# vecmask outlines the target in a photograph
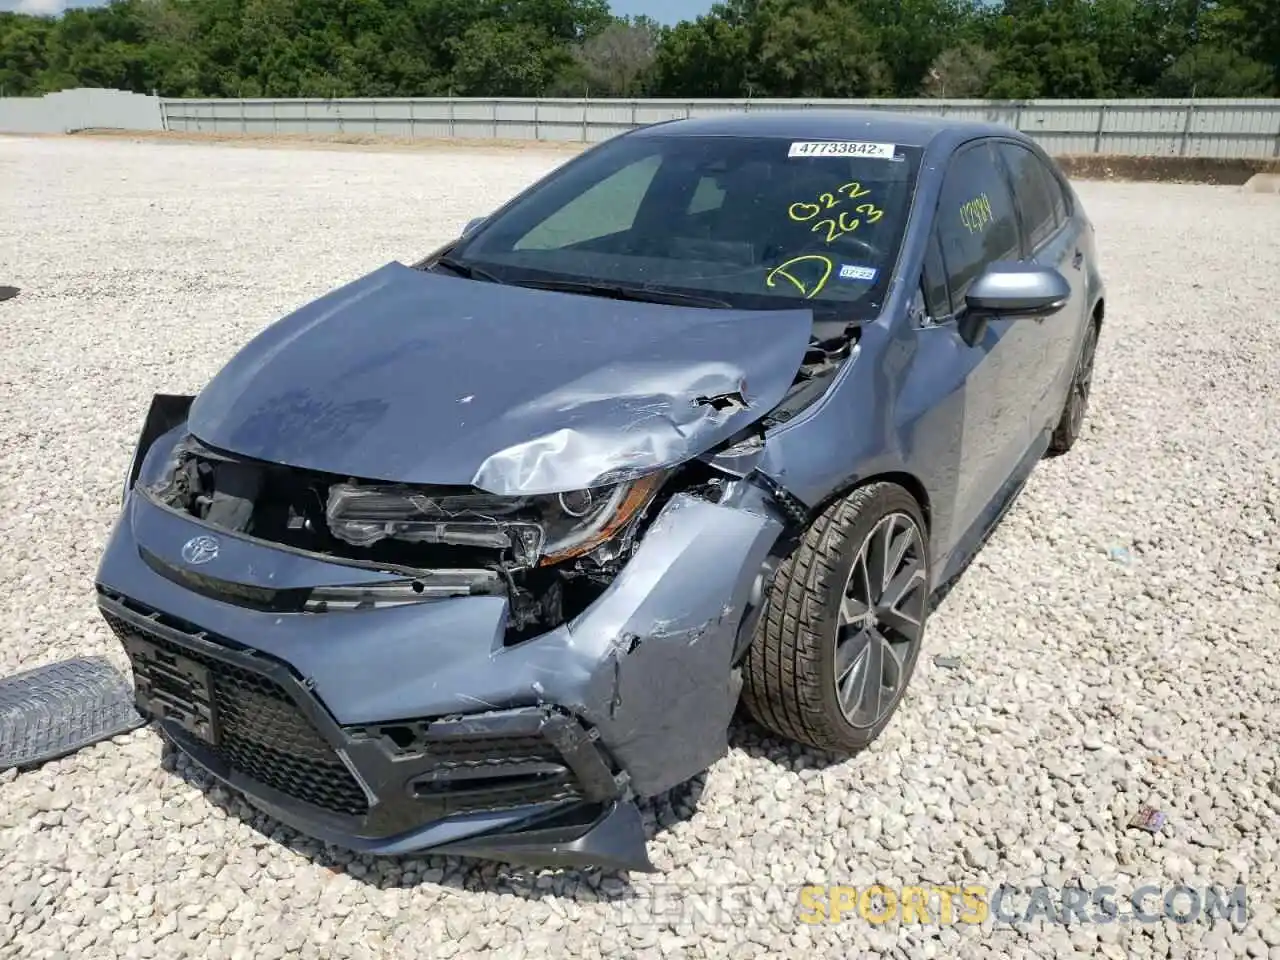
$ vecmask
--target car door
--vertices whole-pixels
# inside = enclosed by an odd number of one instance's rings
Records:
[[[1071,300],[1063,310],[1049,317],[1027,322],[1040,339],[1042,361],[1036,368],[1027,371],[1032,399],[1031,424],[1032,436],[1053,427],[1059,419],[1075,361],[1078,339],[1087,306],[1087,290],[1084,256],[1078,224],[1067,213],[1066,198],[1054,174],[1036,152],[1025,145],[1010,141],[1001,141],[997,149],[1008,171],[1023,237],[1023,257],[1041,265],[1055,267],[1068,281],[1072,290]]]
[[[933,248],[925,264],[926,298],[935,323],[946,329],[929,332],[954,338],[953,355],[964,384],[949,400],[962,406],[951,542],[957,542],[977,523],[980,527],[998,505],[1007,484],[1018,471],[1031,442],[1029,370],[1041,361],[1044,346],[1035,324],[1024,319],[995,319],[978,325],[969,317],[965,298],[970,286],[991,263],[1020,259],[1021,240],[1012,193],[993,141],[984,140],[964,146],[952,158],[946,170],[935,217]]]

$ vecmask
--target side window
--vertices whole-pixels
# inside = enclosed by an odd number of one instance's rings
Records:
[[[1052,171],[1047,171],[1056,224],[1060,226],[1068,220],[1071,214],[1071,208],[1064,185]]]
[[[944,179],[936,221],[946,267],[952,314],[961,311],[969,287],[991,262],[1019,259],[1020,235],[1008,182],[992,144],[982,143],[966,149],[952,159]]]
[[[936,229],[929,240],[925,253],[922,277],[922,290],[928,315],[935,320],[949,316],[951,312],[947,283],[946,269],[942,254],[941,242]]]
[[[1024,147],[1010,143],[1001,143],[998,148],[1008,166],[1029,249],[1034,250],[1050,236],[1063,221],[1055,215],[1053,191],[1061,195],[1061,191],[1052,174],[1035,154]]]
[[[589,240],[625,231],[632,226],[643,199],[659,167],[660,156],[652,154],[611,174],[540,222],[514,244],[514,250],[556,250]]]

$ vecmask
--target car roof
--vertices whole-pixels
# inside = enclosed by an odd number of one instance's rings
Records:
[[[924,147],[940,135],[955,143],[979,136],[1009,136],[1025,139],[1011,127],[998,124],[936,116],[875,109],[835,108],[778,109],[761,104],[748,112],[738,112],[669,121],[640,128],[632,133],[638,136],[714,136],[747,138],[852,139],[894,143],[904,146]]]

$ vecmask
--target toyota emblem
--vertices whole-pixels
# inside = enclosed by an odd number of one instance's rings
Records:
[[[204,535],[193,538],[185,543],[181,552],[183,559],[191,565],[200,565],[211,561],[217,557],[219,550],[219,542],[215,537]]]

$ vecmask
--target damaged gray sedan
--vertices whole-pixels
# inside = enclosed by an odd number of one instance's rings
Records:
[[[770,731],[823,750],[850,754],[874,740],[892,718],[914,670],[932,601],[967,563],[1044,453],[1066,451],[1081,433],[1104,306],[1091,226],[1066,178],[1034,143],[1007,128],[877,114],[804,112],[681,121],[639,129],[582,153],[417,265],[389,264],[288,315],[247,344],[196,397],[157,395],[145,421],[97,581],[99,607],[131,657],[139,707],[177,747],[275,818],[324,841],[372,853],[441,852],[528,863],[651,869],[636,797],[656,795],[700,773],[722,755],[738,700]]]

